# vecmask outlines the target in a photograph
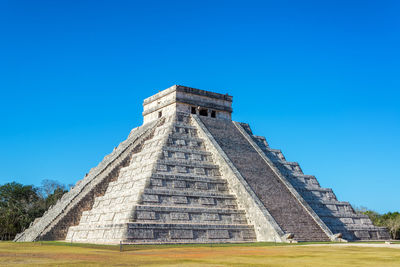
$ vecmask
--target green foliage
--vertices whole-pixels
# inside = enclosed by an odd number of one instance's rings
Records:
[[[50,180],[45,180],[41,187],[37,188],[32,185],[24,185],[14,182],[5,184],[0,187],[0,240],[9,240],[14,238],[16,234],[23,231],[34,219],[43,215],[43,214],[50,206],[55,204],[60,197],[67,191],[65,186],[53,181],[50,182],[54,185],[58,185],[50,189],[46,186]],[[43,194],[44,190],[48,193]]]
[[[364,209],[359,211],[361,213],[366,215],[370,218],[374,225],[379,226],[387,227],[389,231],[392,238],[395,239],[400,239],[400,213],[398,212],[389,212],[382,215],[376,212],[371,210]]]

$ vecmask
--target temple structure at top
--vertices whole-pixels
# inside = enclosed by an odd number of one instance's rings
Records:
[[[227,119],[231,120],[232,106],[232,96],[212,92],[178,85],[173,86],[145,99],[143,103],[143,112],[144,124],[155,120],[163,116],[169,116],[178,112],[193,114],[214,118]]]
[[[37,218],[24,232],[16,236],[15,241],[58,240],[78,242],[110,244],[127,243],[200,243],[269,241],[276,242],[379,240],[389,239],[388,229],[374,226],[368,216],[356,213],[349,203],[337,199],[332,189],[321,187],[315,176],[304,174],[298,163],[287,161],[280,150],[270,148],[265,138],[254,134],[248,124],[232,121],[232,96],[181,86],[175,85],[144,100],[143,107],[144,124],[133,129],[126,140],[121,143],[54,205],[41,218]]]

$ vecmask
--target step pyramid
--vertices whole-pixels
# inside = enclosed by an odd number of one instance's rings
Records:
[[[390,239],[386,228],[374,227],[368,217],[356,213],[348,202],[339,202],[331,189],[321,188],[315,177],[303,174],[298,164],[286,161],[281,151],[270,148],[265,138],[253,134],[248,124],[231,121],[232,96],[181,86],[174,86],[144,100],[144,126],[133,129],[127,139],[123,142],[95,168],[93,169],[40,218],[36,219],[30,227],[16,237],[15,241],[60,240],[71,242],[112,244],[117,243],[198,243],[267,241],[282,242],[306,241],[369,240]]]

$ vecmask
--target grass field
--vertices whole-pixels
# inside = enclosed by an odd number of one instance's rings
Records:
[[[125,247],[123,252],[119,252],[119,246],[111,246],[76,244],[56,242],[20,243],[0,242],[0,265],[5,266],[25,265],[34,266],[38,265],[51,266],[153,266],[265,266],[380,266],[400,266],[400,249],[392,248],[347,246],[326,244],[316,245],[309,245],[305,244],[295,245],[263,243],[225,245],[161,245],[129,246]]]

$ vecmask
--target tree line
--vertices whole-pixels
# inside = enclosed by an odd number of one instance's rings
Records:
[[[0,188],[0,240],[13,240],[16,234],[21,232],[27,228],[37,217],[41,217],[48,208],[53,205],[68,191],[67,186],[56,181],[47,179],[42,181],[41,186],[37,187],[32,185],[24,185],[15,182],[3,184]]]

